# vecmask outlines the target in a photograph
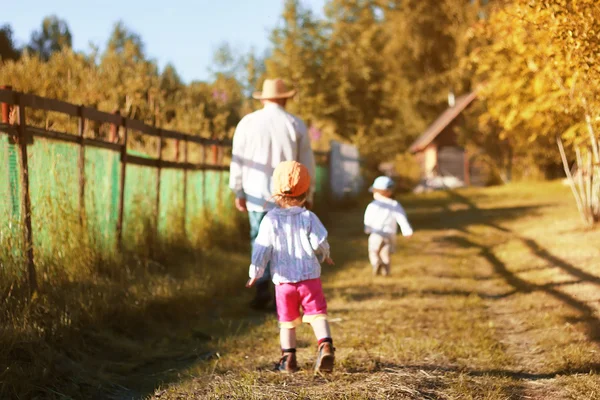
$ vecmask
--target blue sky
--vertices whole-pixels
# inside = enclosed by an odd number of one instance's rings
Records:
[[[7,23],[11,25],[18,44],[22,45],[28,42],[32,31],[39,29],[43,17],[54,14],[67,21],[73,36],[73,46],[75,50],[88,50],[90,42],[103,48],[115,22],[121,19],[128,28],[138,33],[144,41],[147,54],[158,61],[161,67],[171,61],[185,81],[209,79],[210,75],[209,68],[214,50],[223,42],[229,42],[233,49],[245,52],[253,48],[261,54],[269,45],[269,31],[278,24],[284,0],[139,0],[105,0],[96,2],[76,0],[31,0],[13,1],[2,7],[0,15],[0,25]],[[303,3],[321,15],[325,0],[304,0]]]

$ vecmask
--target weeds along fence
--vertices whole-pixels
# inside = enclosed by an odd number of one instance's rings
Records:
[[[213,231],[235,220],[231,194],[227,187],[231,142],[228,138],[207,138],[158,128],[140,121],[86,107],[6,89],[0,89],[2,116],[0,127],[0,240],[0,295],[6,297],[11,288],[10,279],[25,281],[31,295],[38,288],[38,276],[50,273],[47,265],[42,266],[43,260],[52,260],[52,273],[66,274],[73,254],[83,253],[80,249],[93,249],[99,257],[142,249],[150,258],[157,243],[206,241],[206,235],[198,236],[202,224],[212,224]],[[317,205],[326,203],[329,194],[329,152],[317,152]]]
[[[150,245],[159,236],[169,237],[174,235],[187,236],[198,227],[191,224],[199,218],[229,218],[231,209],[226,185],[231,143],[227,138],[211,139],[153,127],[140,121],[56,100],[4,89],[0,91],[0,102],[2,106],[2,122],[0,127],[0,242],[4,251],[0,274],[25,277],[31,294],[38,286],[37,260],[50,253],[54,257],[85,244],[107,254],[139,245],[139,240],[147,240]]]

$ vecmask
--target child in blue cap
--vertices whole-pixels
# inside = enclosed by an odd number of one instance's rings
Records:
[[[364,225],[365,233],[369,234],[368,245],[369,259],[373,269],[373,274],[377,275],[380,273],[387,277],[390,273],[390,268],[391,256],[395,251],[395,245],[398,225],[400,226],[401,232],[404,237],[410,237],[413,233],[413,229],[409,223],[404,210],[400,203],[392,198],[393,193],[394,183],[388,176],[381,176],[376,178],[373,184],[369,190],[373,193],[374,200],[368,206],[365,212],[364,219]]]

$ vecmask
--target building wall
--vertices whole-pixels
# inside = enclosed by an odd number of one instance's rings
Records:
[[[355,197],[361,193],[363,182],[360,167],[360,155],[357,147],[353,145],[331,141],[330,162],[330,193],[332,200],[337,201]]]
[[[423,162],[422,166],[423,170],[423,176],[428,178],[435,175],[435,171],[437,163],[437,145],[434,143],[432,143],[424,150],[423,155]]]
[[[465,180],[465,152],[460,146],[444,146],[439,149],[438,156],[438,171],[441,176],[453,176],[464,182]]]

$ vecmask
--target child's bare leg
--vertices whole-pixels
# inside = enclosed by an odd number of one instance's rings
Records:
[[[317,358],[315,364],[315,373],[326,372],[331,372],[334,367],[334,360],[335,360],[333,344],[329,325],[327,319],[317,319],[311,322],[315,335],[318,341],[318,349]]]
[[[369,238],[368,246],[368,250],[369,260],[372,266],[373,270],[373,275],[378,275],[382,267],[382,261],[380,256],[380,252],[384,244],[382,237],[376,234],[371,234]]]
[[[379,251],[373,250],[369,250],[369,259],[372,266],[373,271],[373,275],[378,275],[380,270],[381,264],[379,256]]]
[[[320,318],[310,322],[317,340],[320,341],[323,339],[327,338],[331,338],[331,334],[329,325],[327,320],[325,319]]]
[[[288,329],[290,328],[280,328],[280,342],[282,350],[291,349],[296,349],[296,329],[294,328]]]
[[[382,275],[387,276],[390,274],[391,252],[391,246],[389,243],[385,243],[380,250],[380,257],[383,264],[383,268]]]
[[[282,355],[282,357],[277,366],[277,368],[280,372],[287,373],[292,373],[298,371],[296,356],[296,332],[295,328],[280,328],[280,340]]]

